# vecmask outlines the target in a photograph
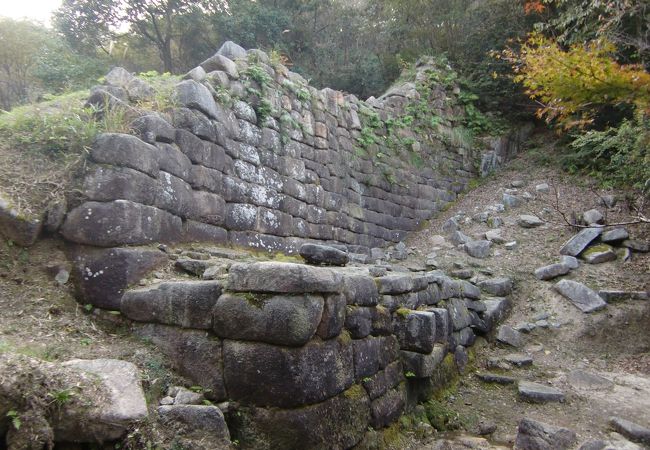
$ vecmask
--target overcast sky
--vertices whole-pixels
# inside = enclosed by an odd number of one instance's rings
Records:
[[[10,17],[16,19],[26,18],[44,23],[48,26],[51,13],[60,6],[62,0],[0,0],[0,16]]]

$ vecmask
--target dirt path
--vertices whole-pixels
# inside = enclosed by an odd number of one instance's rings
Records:
[[[512,310],[505,323],[516,328],[525,323],[537,324],[534,329],[524,335],[525,343],[520,349],[497,343],[492,339],[477,349],[474,367],[462,378],[457,392],[443,400],[452,411],[463,417],[469,433],[478,433],[478,424],[495,424],[497,429],[488,437],[492,443],[508,447],[513,445],[519,420],[525,417],[574,430],[580,443],[596,439],[610,439],[609,416],[619,416],[650,428],[650,301],[632,300],[611,303],[603,310],[585,315],[551,288],[558,280],[540,281],[532,274],[536,268],[558,262],[560,246],[575,233],[564,221],[556,206],[568,217],[596,207],[606,214],[608,223],[627,221],[630,215],[624,201],[609,209],[600,204],[598,195],[570,178],[551,169],[537,170],[529,158],[521,157],[510,164],[508,168],[467,194],[425,229],[411,236],[407,243],[419,261],[424,262],[428,253],[434,252],[438,267],[449,272],[461,269],[471,271],[472,281],[503,276],[512,278],[515,284]],[[473,258],[441,237],[443,223],[454,216],[460,219],[462,232],[475,239],[483,239],[490,226],[471,218],[502,202],[504,191],[520,185],[514,195],[531,198],[519,206],[490,214],[502,218],[504,223],[500,228],[505,242],[516,242],[516,249],[509,250],[503,245],[492,245],[492,255],[485,259]],[[595,290],[604,289],[650,291],[650,253],[634,253],[630,261],[620,260],[594,265],[581,262],[580,267],[563,277],[581,282]],[[476,376],[496,364],[490,371],[555,387],[564,392],[567,399],[561,403],[532,404],[519,400],[516,384],[505,386],[480,381]],[[520,214],[533,214],[547,221],[541,227],[527,229],[517,225]],[[507,363],[502,358],[511,353],[519,353],[532,358],[532,365],[520,368]],[[631,236],[648,241],[650,226],[627,226]],[[457,448],[484,448],[485,442],[461,442],[456,439]],[[430,439],[413,448],[423,449],[444,448]],[[536,186],[543,183],[551,185],[550,193],[537,193]],[[613,448],[624,448],[620,441]]]

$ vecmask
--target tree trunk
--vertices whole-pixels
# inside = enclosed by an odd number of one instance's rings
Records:
[[[173,66],[171,46],[171,39],[166,39],[162,44],[160,51],[163,64],[163,72],[173,73]]]

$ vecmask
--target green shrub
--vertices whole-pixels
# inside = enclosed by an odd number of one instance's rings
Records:
[[[640,113],[633,121],[625,121],[617,128],[610,128],[604,131],[590,131],[576,136],[569,145],[570,152],[564,155],[561,160],[562,166],[571,172],[584,173],[596,178],[603,184],[607,186],[615,186],[642,188],[650,181],[650,118]]]

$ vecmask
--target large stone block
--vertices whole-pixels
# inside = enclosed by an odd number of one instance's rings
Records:
[[[389,390],[396,386],[404,380],[401,362],[399,361],[395,361],[382,370],[381,370],[371,377],[363,378],[362,383],[372,401],[373,400],[384,395]]]
[[[344,296],[339,294],[325,296],[325,302],[321,322],[318,327],[317,332],[318,336],[324,339],[330,339],[340,335],[343,328],[346,317],[346,300]]]
[[[179,428],[183,430],[179,437],[179,442],[182,446],[185,442],[189,448],[196,448],[191,445],[197,443],[202,443],[209,441],[212,448],[231,448],[230,434],[223,414],[218,407],[210,405],[165,405],[158,407],[157,411],[164,426]]]
[[[216,102],[208,89],[203,85],[193,80],[184,80],[177,84],[175,88],[175,97],[180,104],[189,108],[197,109],[211,118],[216,119],[218,115]]]
[[[159,164],[160,170],[167,172],[186,181],[190,179],[190,174],[192,163],[190,159],[174,145],[163,143],[156,144],[159,152]]]
[[[220,297],[213,310],[213,325],[215,334],[220,337],[230,339],[256,341],[279,345],[296,346],[303,345],[313,337],[322,318],[324,306],[324,300],[322,296],[310,295],[286,295],[270,296],[262,294],[231,294],[227,293]]]
[[[222,291],[222,285],[216,281],[180,281],[162,283],[148,287],[127,291],[122,297],[120,310],[126,317],[137,321],[181,326],[186,328],[209,329],[213,326],[211,313]]]
[[[276,262],[260,262],[249,264],[233,264],[229,272],[228,289],[233,291],[256,292],[301,293],[338,293],[341,289],[341,276],[331,269],[290,263]]]
[[[470,315],[465,302],[461,299],[453,298],[448,301],[447,308],[452,325],[454,331],[458,331],[466,327],[470,326],[472,322],[471,315]]]
[[[142,172],[155,178],[158,176],[159,164],[158,166],[159,153],[157,148],[131,135],[112,133],[103,133],[96,138],[91,150],[91,158],[98,163],[102,163],[128,167]]]
[[[167,255],[158,250],[135,248],[120,248],[102,249],[93,247],[77,246],[71,246],[68,253],[73,265],[71,274],[75,285],[77,300],[83,304],[90,304],[104,309],[119,310],[121,297],[128,286],[136,283],[148,273],[168,261]]]
[[[82,189],[84,194],[89,200],[94,201],[106,202],[120,199],[127,200],[147,205],[154,205],[157,193],[160,188],[159,182],[155,179],[139,171],[126,167],[116,167],[112,166],[104,167],[100,166],[93,171],[87,174],[84,180]]]
[[[361,339],[367,337],[372,331],[373,308],[367,307],[348,306],[346,309],[345,326],[353,339]]]
[[[360,386],[353,386],[342,394],[317,404],[289,410],[275,409],[248,408],[241,411],[248,425],[246,434],[242,437],[242,447],[249,448],[281,449],[292,450],[317,449],[346,449],[354,447],[363,437],[367,430],[370,418],[370,402],[368,397]]]
[[[442,362],[447,352],[446,349],[446,345],[436,344],[431,353],[426,354],[408,351],[400,351],[404,372],[413,374],[412,376],[416,378],[424,378],[432,376],[434,374],[435,370]]]
[[[382,396],[376,399],[371,402],[371,415],[370,424],[373,428],[378,429],[385,427],[396,421],[400,417],[404,410],[406,405],[406,384],[402,383],[398,388],[392,389]]]
[[[69,212],[63,225],[61,232],[67,240],[78,243],[106,247],[113,246],[147,244],[153,242],[175,242],[180,239],[182,223],[180,218],[156,208],[124,200],[117,200],[109,203],[87,202]]]
[[[213,225],[223,225],[225,220],[226,210],[225,202],[221,196],[205,191],[193,191],[191,194],[192,202],[189,214],[190,218],[195,220]]]
[[[261,406],[275,406],[283,408],[297,407],[320,402],[341,393],[353,384],[353,352],[350,344],[345,344],[338,340],[312,341],[302,347],[292,348],[259,343],[225,340],[223,346],[224,372],[229,397],[240,402]]]
[[[409,275],[401,275],[388,275],[377,279],[379,293],[384,294],[399,294],[412,291],[413,289],[413,277]]]
[[[354,371],[355,379],[359,381],[366,377],[370,377],[379,371],[382,367],[381,363],[382,359],[382,338],[376,338],[368,337],[368,338],[351,341],[354,352]]]
[[[188,132],[198,138],[213,142],[218,142],[222,143],[222,139],[218,134],[214,123],[204,114],[200,111],[181,107],[172,110],[172,123],[177,129],[177,142],[180,146],[181,143],[178,139],[178,131],[180,130]]]
[[[432,312],[401,309],[394,315],[393,327],[394,333],[399,340],[401,349],[423,353],[430,353],[433,349],[436,336],[436,315]]]
[[[183,180],[166,172],[160,171],[159,175],[160,185],[156,195],[155,206],[183,218],[191,217],[194,206],[194,196],[190,185]]]
[[[190,220],[186,220],[183,224],[182,235],[182,241],[185,242],[195,243],[200,242],[207,242],[215,244],[225,244],[228,240],[228,232],[223,228],[216,226]]]
[[[186,329],[170,326],[155,324],[134,323],[133,327],[135,334],[152,342],[166,355],[171,366],[194,383],[205,388],[205,396],[212,400],[219,401],[227,399],[224,381],[222,365],[222,345],[220,340],[215,338],[205,331]]]
[[[164,119],[159,114],[149,114],[137,118],[131,123],[131,127],[139,134],[142,140],[148,143],[160,142],[171,143],[174,141],[175,131],[173,127]]]

